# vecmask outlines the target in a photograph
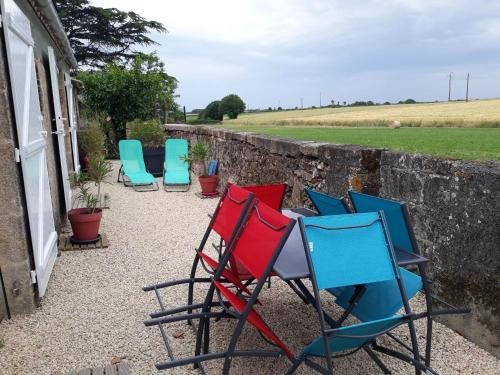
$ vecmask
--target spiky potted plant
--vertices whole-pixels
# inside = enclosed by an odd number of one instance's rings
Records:
[[[79,190],[75,202],[83,207],[75,208],[68,211],[68,218],[70,222],[73,233],[72,241],[78,243],[90,243],[99,240],[99,230],[102,217],[101,198],[101,186],[112,173],[111,163],[105,159],[102,155],[95,154],[90,157],[88,172],[71,175],[71,184]]]
[[[213,195],[217,193],[218,180],[218,175],[208,175],[207,165],[209,149],[202,143],[198,141],[191,149],[189,155],[185,157],[181,157],[181,160],[184,160],[198,166],[200,173],[198,179],[202,190],[202,194],[206,196]]]

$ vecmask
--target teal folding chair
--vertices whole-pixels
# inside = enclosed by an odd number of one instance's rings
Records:
[[[385,216],[390,237],[393,244],[398,265],[402,267],[417,267],[419,275],[401,268],[401,273],[405,281],[407,295],[410,300],[417,292],[421,291],[425,294],[426,306],[428,312],[427,325],[425,363],[430,366],[433,322],[431,318],[433,307],[431,301],[438,298],[432,296],[425,269],[428,259],[421,255],[413,232],[406,203],[357,192],[350,190],[349,196],[356,212],[372,212],[383,211]],[[364,295],[352,312],[357,318],[362,320],[385,317],[399,310],[402,306],[401,301],[394,292],[395,284],[386,283],[372,285],[366,290]],[[344,307],[353,292],[352,288],[337,298],[337,303]],[[387,306],[393,306],[392,310],[387,310]]]
[[[120,176],[123,176],[123,182],[125,186],[132,186],[134,190],[142,192],[145,191],[155,191],[159,189],[158,184],[153,175],[148,172],[145,166],[141,142],[138,140],[119,140],[119,149],[121,166],[118,175],[118,182],[120,182]]]
[[[339,198],[335,197],[313,190],[309,188],[304,188],[304,191],[311,201],[315,209],[319,215],[328,215],[347,214],[351,212],[344,198]]]
[[[188,156],[188,142],[184,139],[168,139],[165,143],[165,157],[163,177],[163,185],[165,191],[188,191],[190,186],[190,182],[189,163],[181,158]]]
[[[429,374],[437,374],[422,359],[419,352],[414,324],[414,320],[425,317],[427,313],[415,314],[411,310],[401,270],[398,266],[384,216],[384,212],[308,217],[301,217],[299,221],[301,230],[314,293],[316,308],[319,318],[321,335],[306,346],[297,357],[287,374],[292,374],[302,363],[323,374],[333,374],[333,359],[343,357],[364,348],[368,354],[385,373],[390,372],[372,349],[379,351],[408,363],[415,367],[415,371],[418,375],[423,371]],[[321,290],[369,285],[376,283],[395,283],[396,289],[391,289],[391,293],[397,293],[403,304],[404,314],[400,315],[391,314],[380,319],[368,319],[359,323],[347,326],[328,326],[326,313],[323,308]],[[376,340],[379,336],[384,335],[405,324],[409,329],[410,344],[399,347],[409,350],[409,354],[379,345]],[[312,359],[316,357],[326,358],[327,368]]]

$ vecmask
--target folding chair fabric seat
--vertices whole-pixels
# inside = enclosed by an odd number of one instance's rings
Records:
[[[120,160],[121,164],[120,173],[130,181],[127,182],[134,187],[148,185],[157,185],[156,180],[153,175],[147,172],[144,161],[141,142],[138,140],[120,140],[119,143]],[[158,190],[157,186],[154,190]],[[125,185],[127,183],[124,179]]]
[[[319,215],[331,215],[346,214],[350,213],[350,210],[346,203],[344,199],[328,195],[308,188],[304,188],[305,193],[306,193],[313,204],[315,208]]]
[[[400,323],[405,318],[402,316],[393,316],[384,319],[376,320],[365,323],[354,324],[336,329],[335,332],[342,335],[357,336],[364,336],[373,335],[381,331],[389,329]],[[328,339],[330,352],[340,352],[359,348],[373,341],[375,339],[370,337],[366,338],[353,338],[337,337],[333,335]],[[297,357],[298,359],[308,355],[317,356],[325,356],[326,352],[324,344],[324,339],[320,336],[307,345]]]
[[[282,206],[287,186],[287,184],[283,183],[278,183],[276,184],[272,184],[254,185],[242,186],[247,190],[254,193],[255,198],[264,203],[270,207],[275,209],[281,211]]]
[[[293,359],[294,355],[288,348],[275,334],[269,327],[255,309],[252,308],[247,318],[247,321],[284,351],[288,357],[288,358]],[[247,305],[247,302],[243,300],[222,284],[216,281],[215,280],[215,285],[222,294],[239,313],[243,313]]]
[[[241,290],[246,293],[250,295],[251,293],[247,287],[243,285],[241,279],[237,276],[229,269],[226,268],[222,270],[222,276]],[[199,255],[208,266],[215,272],[219,267],[219,263],[209,256],[203,252],[199,252]]]
[[[132,172],[134,173],[129,173],[125,175],[129,178],[129,179],[131,183],[139,185],[140,184],[151,184],[156,182],[156,180],[152,174],[145,172]]]
[[[398,285],[395,280],[391,280],[374,283],[365,284],[365,290],[362,296],[356,303],[350,314],[362,321],[368,321],[386,318],[396,314],[404,305]],[[421,277],[401,267],[399,269],[402,277],[405,291],[409,301],[422,287],[422,281]],[[332,293],[330,289],[327,291],[337,296],[335,303],[347,310],[350,305],[351,299],[356,289],[354,286],[343,287],[340,294]]]
[[[255,198],[264,203],[268,206],[277,210],[277,211],[281,211],[282,204],[286,190],[288,184],[281,183],[277,184],[257,185],[241,186],[246,190],[253,193]],[[232,258],[230,261],[230,267],[233,273],[241,280],[249,280],[254,277],[246,270],[242,264]],[[276,276],[272,272],[270,276]]]
[[[169,139],[165,141],[165,154],[164,171],[163,182],[165,187],[167,188],[171,185],[185,185],[189,186],[190,182],[189,165],[187,161],[181,160],[181,158],[188,155],[188,142],[184,139]]]

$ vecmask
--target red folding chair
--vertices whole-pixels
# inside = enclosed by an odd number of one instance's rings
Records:
[[[255,198],[264,203],[270,207],[275,209],[281,211],[282,206],[287,186],[287,184],[283,183],[276,183],[278,184],[258,185],[243,186],[243,188],[253,193]]]
[[[195,249],[196,253],[191,269],[190,277],[186,279],[174,280],[144,287],[144,291],[154,291],[159,302],[160,310],[149,315],[153,318],[168,315],[179,308],[170,309],[166,309],[158,290],[177,285],[188,284],[188,307],[193,304],[194,285],[198,283],[211,283],[211,277],[196,277],[196,273],[199,265],[201,264],[205,271],[212,275],[218,267],[219,263],[204,251],[208,239],[212,231],[218,234],[226,243],[230,244],[243,220],[253,198],[252,193],[236,185],[228,185],[224,191],[198,248]],[[222,275],[224,282],[228,282],[237,287],[240,292],[251,293],[239,278],[227,268],[222,269]],[[189,313],[193,309],[201,307],[201,303],[188,309]]]
[[[258,296],[264,285],[282,248],[293,228],[296,221],[285,216],[257,200],[253,200],[244,220],[232,242],[229,242],[209,288],[201,311],[197,313],[190,313],[179,316],[162,317],[145,322],[147,326],[159,325],[170,360],[156,364],[157,369],[165,369],[192,364],[203,369],[202,363],[207,360],[224,359],[223,375],[228,375],[233,358],[240,357],[278,357],[285,354],[290,360],[294,360],[294,355],[270,328],[254,308],[258,300]],[[199,319],[194,357],[182,359],[175,359],[162,325],[183,320],[194,320]],[[244,299],[232,290],[226,287],[223,283],[224,278],[223,274],[231,256],[238,260],[257,282],[248,300]],[[237,323],[229,339],[226,350],[219,352],[210,352],[209,348],[211,319],[218,319],[225,317],[237,319]],[[244,326],[247,322],[257,329],[266,342],[276,346],[280,350],[244,349],[235,349]],[[219,307],[219,311],[211,311],[214,307]]]
[[[255,198],[278,211],[281,212],[282,205],[287,187],[287,184],[283,183],[276,183],[278,184],[256,185],[243,186],[241,187],[253,193]],[[246,286],[253,281],[252,275],[240,264],[233,258],[230,258],[230,269],[239,279],[247,281],[245,284]],[[219,252],[221,252],[223,247],[223,242],[221,241],[219,245]],[[270,278],[269,280],[269,287],[270,285]],[[270,276],[274,276],[272,273]]]

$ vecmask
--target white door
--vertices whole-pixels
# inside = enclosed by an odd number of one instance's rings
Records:
[[[69,127],[71,136],[71,140],[73,160],[73,164],[75,173],[79,173],[80,171],[79,155],[78,151],[77,130],[77,119],[75,111],[74,99],[73,94],[73,87],[71,82],[71,78],[69,74],[65,72],[65,81],[67,100],[68,105],[69,123]]]
[[[56,127],[56,131],[58,140],[59,154],[64,192],[65,202],[67,211],[72,208],[71,190],[69,182],[68,166],[66,157],[65,136],[66,136],[62,114],[58,80],[58,70],[53,48],[49,46],[48,49],[49,62],[51,82]]]
[[[50,275],[57,255],[57,235],[54,228],[54,220],[47,167],[46,150],[46,140],[47,132],[43,129],[38,92],[33,50],[34,42],[32,38],[30,24],[28,19],[12,0],[0,0],[1,7],[13,101],[18,138],[20,159],[22,168],[32,245],[34,256],[39,295],[44,296]]]

